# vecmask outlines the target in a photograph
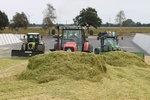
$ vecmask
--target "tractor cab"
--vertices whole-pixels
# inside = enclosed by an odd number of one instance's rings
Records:
[[[78,51],[82,51],[82,47],[85,39],[84,33],[82,29],[63,29],[62,31],[61,44],[61,48],[65,50],[66,51],[69,46],[69,44],[71,48],[71,45],[73,46],[74,45],[75,46],[76,44],[76,50]],[[69,49],[73,50],[73,48],[72,48]]]
[[[19,50],[12,50],[11,55],[12,56],[24,56],[24,57],[37,55],[38,54],[43,54],[45,51],[45,45],[43,41],[41,41],[42,36],[40,39],[40,34],[38,33],[28,33],[26,34],[28,35],[24,36],[24,40],[21,46],[21,49]]]
[[[121,50],[118,42],[118,37],[115,32],[110,33],[112,32],[102,32],[104,33],[99,33],[98,37],[97,38],[99,41],[100,39],[100,45],[101,43],[100,48],[95,48],[95,50],[94,50],[96,54],[101,52],[116,51]]]
[[[83,29],[79,27],[63,27],[61,30],[62,34],[61,32],[61,38],[59,35],[56,41],[58,42],[54,45],[54,49],[50,50],[52,51],[61,50],[74,52],[77,51],[89,52],[93,51],[92,45],[90,45],[88,41],[86,41],[84,29]]]
[[[28,43],[31,42],[39,43],[40,39],[40,34],[38,33],[28,33],[27,36],[27,41]]]

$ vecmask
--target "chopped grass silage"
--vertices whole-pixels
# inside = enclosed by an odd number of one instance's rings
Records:
[[[100,81],[102,77],[102,73],[103,75],[106,71],[106,66],[103,57],[95,55],[95,54],[82,53],[78,52],[74,53],[58,52],[53,52],[48,54],[36,56],[31,58],[27,67],[27,71],[22,74],[21,74],[20,78],[25,79],[30,79],[37,80],[39,84],[40,83],[43,83],[59,79],[63,77],[67,77],[73,79],[78,80],[82,79],[92,81]]]
[[[21,99],[26,100],[30,99],[31,100],[52,100],[50,99],[59,100],[99,100],[100,98],[103,100],[129,100],[133,99],[138,100],[149,100],[150,98],[150,76],[150,67],[143,67],[148,65],[144,64],[145,63],[140,64],[143,66],[136,66],[133,62],[129,64],[127,63],[122,67],[115,65],[112,63],[108,63],[110,58],[114,58],[113,56],[120,53],[119,57],[122,57],[122,53],[124,54],[124,52],[110,52],[102,55],[97,55],[85,53],[84,54],[80,53],[76,55],[74,55],[74,53],[69,54],[64,52],[55,52],[48,54],[44,55],[36,56],[30,59],[30,63],[27,68],[26,72],[23,73],[20,77],[20,78],[25,79],[25,74],[27,80],[19,80],[15,78],[15,79],[0,81],[0,99],[4,100],[11,99],[19,100]],[[65,75],[61,75],[59,76],[63,76],[58,78],[58,80],[54,79],[54,81],[49,82],[41,84],[38,84],[37,81],[33,80],[28,80],[30,79],[29,72],[29,70],[31,74],[36,74],[31,71],[38,70],[42,70],[43,71],[40,66],[37,65],[43,65],[47,63],[46,65],[49,66],[48,62],[53,61],[59,59],[63,59],[62,55],[69,56],[75,59],[74,62],[78,61],[82,61],[84,63],[96,63],[91,60],[92,56],[93,57],[98,59],[98,61],[102,61],[105,65],[107,67],[107,71],[105,75],[110,76],[108,77],[103,77],[103,71],[101,71],[99,76],[98,79],[102,77],[102,78],[100,82],[96,82],[90,81],[86,79],[82,80],[81,79],[77,81],[72,77],[68,73],[68,79]],[[135,60],[138,64],[140,60],[142,62],[144,61],[135,55],[130,53],[125,53],[126,55],[135,56],[134,61]],[[78,58],[78,60],[74,58],[78,55],[82,55],[81,57],[85,59],[85,55],[90,57],[91,58],[86,58],[86,60],[82,60]],[[40,64],[40,62],[34,62],[36,65],[35,67],[32,61],[36,59],[45,59],[43,64],[42,60]],[[47,77],[43,76],[45,74],[39,74],[43,77],[48,78],[49,74],[48,73],[50,71],[44,71],[46,75],[47,74]],[[20,70],[21,65],[20,67],[15,68],[14,71]],[[10,63],[6,64],[8,66],[12,67]],[[56,56],[62,56],[61,58],[57,58]],[[46,62],[46,58],[51,58]],[[47,57],[51,55],[54,55],[51,57]],[[33,77],[32,75],[32,79],[37,79]],[[123,65],[123,60],[122,63],[119,63]],[[133,59],[130,58],[130,60],[134,60]],[[46,69],[50,67],[45,67]],[[124,66],[128,64],[128,66]],[[106,58],[107,55],[107,60]],[[22,63],[24,62],[23,60]],[[61,61],[60,64],[62,63]]]
[[[121,51],[117,52],[119,51],[111,51],[113,52],[108,52],[103,54],[104,58],[104,59],[106,62],[108,64],[112,66],[122,67],[126,67],[132,65],[134,65],[140,67],[145,67],[146,66],[146,62],[145,64],[144,59],[140,58],[140,57],[133,53],[125,52]]]
[[[35,56],[29,59],[29,63],[27,67],[27,70],[20,75],[20,79],[35,80],[39,83],[43,83],[59,79],[65,77],[70,78],[76,80],[81,80],[96,81],[100,81],[103,77],[107,70],[106,66],[109,65],[119,67],[125,67],[133,65],[134,66],[145,67],[146,65],[143,60],[134,54],[125,52],[108,52],[101,55],[96,55],[92,53],[88,53],[74,52],[72,53],[60,51],[58,52],[53,52],[43,55],[41,55]]]

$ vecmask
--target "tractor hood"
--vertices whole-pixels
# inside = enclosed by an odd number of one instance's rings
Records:
[[[64,45],[63,50],[65,51],[69,50],[68,49],[72,51],[72,52],[77,51],[77,43],[75,42],[66,42]]]

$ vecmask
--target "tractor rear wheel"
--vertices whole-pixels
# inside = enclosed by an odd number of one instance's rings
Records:
[[[37,51],[44,53],[45,51],[45,46],[43,44],[39,44],[37,47]]]
[[[26,49],[26,45],[24,44],[22,44],[21,49],[23,51],[27,50]]]

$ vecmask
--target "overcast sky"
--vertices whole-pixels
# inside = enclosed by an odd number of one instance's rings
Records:
[[[48,3],[51,3],[54,7],[56,9],[57,17],[57,21],[55,22],[62,23],[73,23],[72,19],[75,18],[76,14],[77,16],[82,9],[83,8],[90,7],[94,7],[97,11],[99,16],[105,24],[105,22],[112,22],[113,24],[116,15],[120,10],[124,10],[127,18],[130,18],[137,22],[138,21],[144,23],[150,23],[150,0],[1,0],[0,5],[0,10],[6,12],[7,16],[8,14],[9,19],[12,19],[12,17],[15,13],[16,12],[25,12],[27,15],[31,23],[42,23],[43,15],[42,13],[46,7],[47,2]]]

